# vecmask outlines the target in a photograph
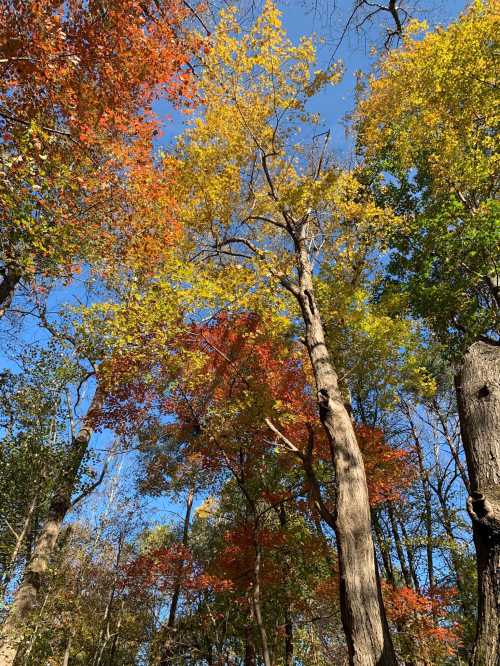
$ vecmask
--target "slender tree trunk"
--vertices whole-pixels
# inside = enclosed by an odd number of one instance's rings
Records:
[[[394,586],[396,585],[392,563],[388,546],[380,522],[379,516],[376,509],[372,513],[372,520],[377,543],[382,559],[382,561],[387,580]]]
[[[61,530],[62,523],[71,506],[71,499],[81,463],[86,453],[92,432],[89,424],[91,416],[98,406],[99,400],[98,393],[96,393],[87,414],[86,423],[74,437],[71,444],[71,458],[67,468],[62,473],[57,486],[56,491],[50,503],[46,519],[35,542],[33,550],[24,572],[24,576],[14,596],[13,601],[1,630],[0,639],[0,666],[12,666],[14,662],[18,649],[23,639],[23,626],[37,601],[44,576],[48,569],[51,557]]]
[[[420,479],[424,498],[424,519],[426,531],[426,549],[428,576],[429,590],[433,589],[435,585],[433,554],[433,532],[432,509],[431,491],[429,481],[428,473],[425,467],[423,451],[419,436],[413,423],[410,418],[412,432],[417,454]]]
[[[284,666],[292,666],[293,664],[294,645],[293,640],[293,623],[290,611],[290,600],[288,591],[286,592],[286,600],[284,606],[284,628],[285,632],[284,657]],[[291,563],[289,555],[285,550],[283,563],[284,565],[282,574],[284,583],[288,589],[288,574]],[[280,525],[283,530],[287,529],[288,519],[286,512],[285,505],[281,504],[278,512]]]
[[[403,578],[406,586],[410,588],[412,587],[412,580],[406,562],[400,536],[398,529],[393,507],[388,503],[387,509],[396,551],[400,565]]]
[[[181,562],[172,595],[166,627],[167,636],[161,654],[159,666],[168,666],[171,662],[174,654],[173,635],[175,628],[177,608],[180,596],[182,580],[182,573],[183,563]],[[191,489],[186,500],[186,509],[183,524],[182,546],[187,547],[189,542],[189,531],[191,515],[194,498],[194,490]]]
[[[2,276],[2,281],[0,284],[0,318],[2,318],[10,306],[14,296],[16,288],[21,278],[21,274],[14,268],[3,267],[0,271],[0,275]]]
[[[500,623],[500,348],[483,342],[475,342],[468,350],[455,380],[462,438],[465,452],[470,484],[470,494],[466,505],[472,520],[477,563],[479,596],[477,631],[471,662],[472,666],[498,666],[499,661]]]
[[[272,666],[268,642],[266,629],[264,625],[261,606],[260,583],[261,559],[261,550],[260,546],[257,542],[255,545],[256,551],[254,575],[254,582],[252,600],[256,622],[260,638],[263,658],[264,666]]]
[[[390,635],[386,629],[385,613],[379,597],[372,536],[369,500],[363,459],[356,437],[350,415],[346,408],[339,388],[337,375],[327,349],[321,316],[315,299],[311,265],[306,246],[306,225],[303,225],[300,237],[294,237],[299,277],[298,287],[284,279],[283,285],[295,295],[300,307],[305,327],[305,343],[311,362],[317,390],[320,418],[332,446],[336,479],[336,505],[335,528],[339,563],[341,614],[348,647],[350,663],[354,666],[393,666],[396,662]]]
[[[71,649],[71,644],[72,640],[71,635],[70,635],[67,640],[63,659],[62,666],[69,666],[70,653]]]
[[[405,525],[403,520],[399,520],[398,522],[404,542],[406,550],[409,569],[414,589],[418,592],[420,592],[420,586],[416,570],[415,563],[415,555],[413,546],[411,544],[409,536],[406,530]]]

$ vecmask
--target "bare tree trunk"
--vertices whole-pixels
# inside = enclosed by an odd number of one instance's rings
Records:
[[[498,666],[499,661],[500,621],[500,348],[483,342],[475,342],[468,350],[455,380],[461,430],[469,476],[470,490],[467,507],[472,520],[477,563],[479,596],[477,631],[471,662],[472,666]]]
[[[406,586],[410,588],[412,587],[412,581],[409,570],[407,566],[401,541],[400,535],[398,529],[393,507],[389,502],[387,508],[392,534],[401,569],[401,572]]]
[[[413,586],[416,591],[420,593],[420,585],[417,574],[415,564],[415,555],[414,548],[411,544],[410,539],[405,527],[404,520],[398,519],[398,523],[404,543],[406,549],[408,564],[412,581],[413,581]]]
[[[333,449],[333,459],[336,478],[336,502],[335,529],[337,543],[340,580],[340,596],[342,621],[347,640],[350,663],[354,666],[393,666],[396,662],[390,635],[386,629],[385,612],[379,598],[371,524],[369,500],[363,459],[356,437],[350,415],[345,407],[338,383],[338,377],[328,352],[321,316],[315,299],[311,265],[306,245],[306,225],[302,225],[300,235],[294,236],[299,277],[298,286],[283,279],[283,286],[294,294],[299,304],[305,327],[305,343],[311,362],[316,384],[320,418]]]
[[[97,407],[99,402],[98,392],[96,393],[87,414],[86,422],[79,432],[74,437],[71,444],[71,460],[59,479],[56,491],[50,503],[46,519],[37,538],[22,580],[16,592],[0,634],[0,666],[12,666],[14,662],[18,649],[23,639],[23,626],[33,608],[36,604],[44,575],[48,569],[51,557],[58,539],[63,521],[71,506],[71,500],[79,469],[88,447],[92,431],[89,425],[90,417]]]
[[[380,552],[385,573],[387,579],[394,587],[396,584],[392,563],[388,546],[383,533],[378,513],[376,509],[372,513],[372,520],[377,543]]]
[[[291,605],[288,591],[286,595],[286,600],[284,604],[284,628],[285,632],[284,657],[284,666],[292,666],[293,664],[294,645],[293,640],[293,623],[290,608]],[[289,554],[285,551],[284,553],[282,574],[284,583],[287,583],[288,579],[288,574],[291,564]],[[284,503],[282,503],[279,508],[278,513],[280,525],[283,530],[286,530],[288,523],[288,519]]]

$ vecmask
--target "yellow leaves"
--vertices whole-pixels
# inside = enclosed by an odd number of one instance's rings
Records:
[[[216,499],[210,496],[195,510],[197,517],[203,520],[208,519],[216,513],[218,507],[218,503]]]
[[[491,187],[491,179],[497,169],[498,137],[497,130],[499,119],[496,85],[498,78],[497,38],[499,25],[498,0],[476,1],[453,25],[426,35],[422,40],[414,35],[425,26],[412,23],[404,41],[403,48],[390,53],[381,64],[380,77],[372,78],[368,95],[359,106],[357,117],[362,142],[369,157],[390,148],[403,169],[427,169],[431,176],[434,189],[438,192],[484,190]]]

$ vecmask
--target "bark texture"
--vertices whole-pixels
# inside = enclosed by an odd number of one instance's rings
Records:
[[[71,507],[71,500],[79,469],[88,447],[92,431],[89,425],[85,425],[74,437],[71,444],[71,460],[67,467],[62,474],[55,493],[50,503],[46,519],[35,542],[33,550],[24,572],[23,578],[16,592],[11,607],[0,632],[0,666],[13,666],[20,645],[23,639],[23,632],[24,624],[37,603],[44,576],[48,570],[51,558],[65,517]],[[89,410],[86,421],[90,419],[99,399],[96,393]]]
[[[500,635],[500,347],[477,341],[468,350],[455,380],[461,431],[467,463],[470,486],[470,494],[466,505],[472,520],[477,562],[479,602],[476,640],[471,660],[472,666],[498,666],[500,659],[499,649]]]
[[[342,624],[346,635],[350,662],[354,666],[390,666],[397,664],[386,621],[384,608],[379,596],[372,536],[370,507],[363,459],[356,437],[352,421],[340,391],[337,374],[327,348],[322,320],[315,298],[311,265],[306,246],[306,227],[299,236],[295,238],[296,256],[299,279],[298,285],[283,284],[297,297],[305,327],[305,343],[311,362],[316,383],[320,418],[331,443],[336,480],[336,502],[335,529],[338,552]]]

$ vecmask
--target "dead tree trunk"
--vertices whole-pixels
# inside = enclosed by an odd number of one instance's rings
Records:
[[[472,666],[498,666],[499,660],[500,624],[500,348],[484,342],[475,342],[468,350],[455,380],[461,430],[470,481],[470,494],[466,505],[472,520],[477,563],[479,602],[476,640],[471,660]]]
[[[96,393],[89,409],[84,425],[74,437],[71,443],[70,457],[67,468],[62,471],[55,493],[50,503],[46,519],[35,542],[33,550],[24,572],[23,578],[17,590],[0,634],[0,666],[12,666],[23,637],[24,624],[35,606],[38,598],[44,576],[47,571],[65,517],[71,507],[71,500],[81,463],[87,450],[92,432],[89,424],[94,411],[98,408],[100,394]]]

